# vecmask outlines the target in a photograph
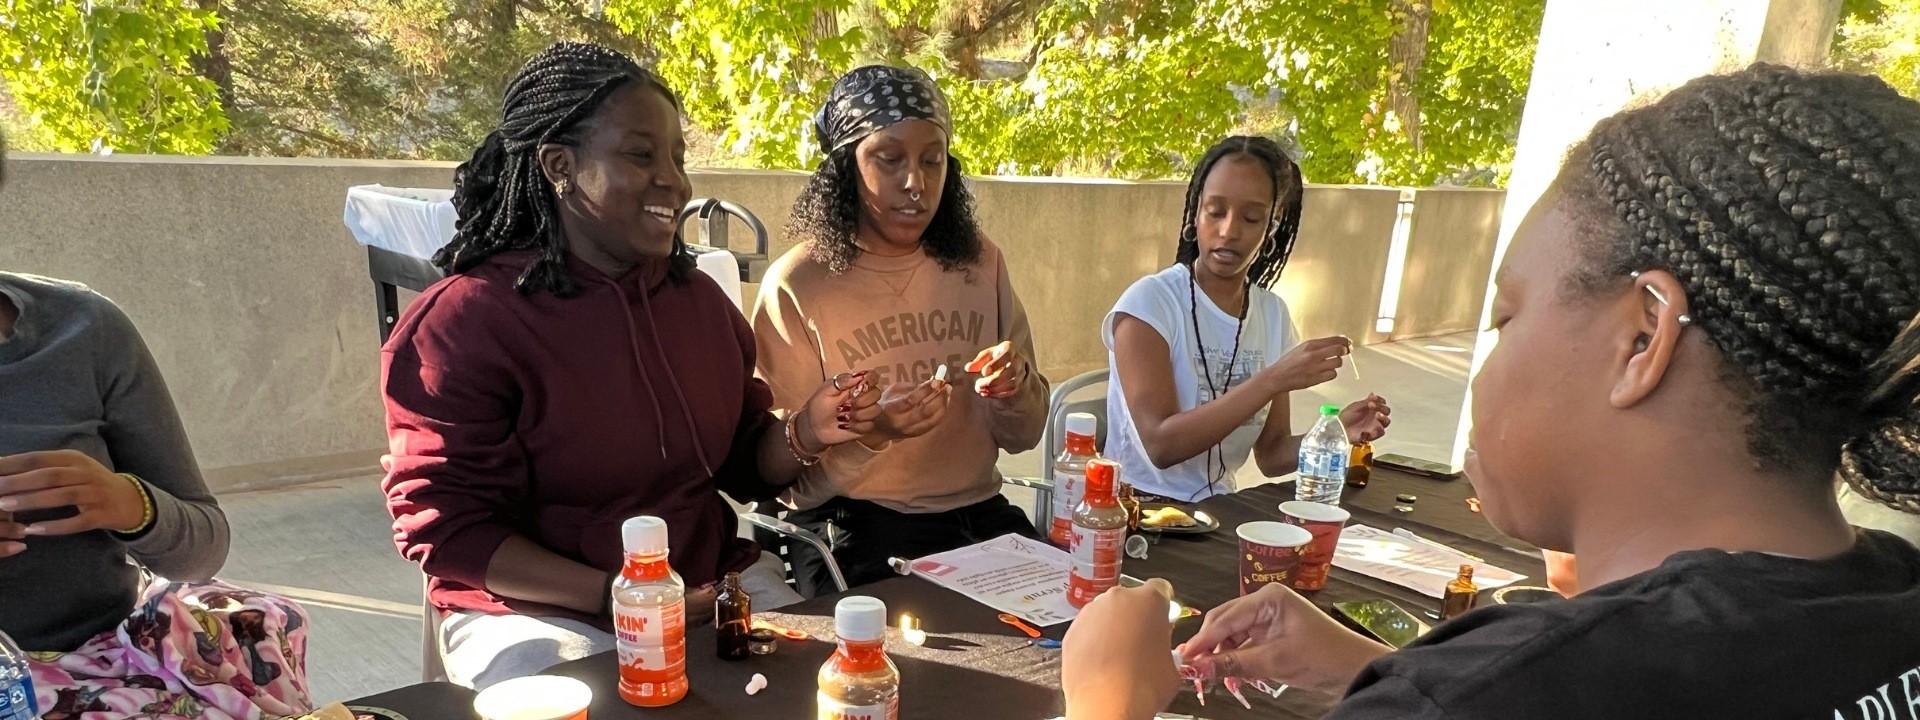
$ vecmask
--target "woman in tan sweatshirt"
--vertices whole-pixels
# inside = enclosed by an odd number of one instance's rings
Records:
[[[888,557],[918,557],[1013,533],[1037,536],[1025,513],[1002,498],[996,462],[1002,450],[1020,452],[1036,446],[1044,425],[1049,382],[1034,368],[1031,330],[1000,250],[978,231],[958,161],[947,152],[952,128],[944,98],[930,77],[915,69],[870,66],[853,70],[836,83],[814,124],[825,159],[794,207],[787,235],[799,244],[770,267],[752,313],[760,373],[774,389],[776,409],[796,409],[822,381],[866,372],[865,381],[885,390],[878,406],[839,419],[877,427],[862,442],[833,447],[805,472],[787,499],[799,511],[790,519],[827,537],[850,585],[886,578]],[[817,563],[794,562],[804,590],[817,590]]]

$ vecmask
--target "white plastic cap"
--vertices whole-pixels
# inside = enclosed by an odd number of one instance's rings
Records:
[[[1065,428],[1067,433],[1087,437],[1094,437],[1097,432],[1098,421],[1096,417],[1089,413],[1069,413],[1065,421]]]
[[[623,547],[627,554],[654,554],[667,552],[669,548],[669,540],[667,524],[662,518],[651,516],[638,516],[624,521],[622,528]]]
[[[839,640],[859,642],[867,642],[884,639],[888,612],[884,602],[876,598],[865,596],[852,596],[840,600],[836,606],[835,617],[835,632]]]

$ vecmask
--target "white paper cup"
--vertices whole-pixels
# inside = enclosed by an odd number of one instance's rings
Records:
[[[474,712],[483,720],[586,720],[592,700],[592,691],[586,684],[573,678],[541,675],[513,679],[496,684],[481,692],[474,700]]]
[[[1313,539],[1312,533],[1301,527],[1277,521],[1256,521],[1239,525],[1236,530],[1239,540],[1241,558],[1239,575],[1241,596],[1248,595],[1265,585],[1275,583],[1289,584],[1299,568],[1302,552]]]

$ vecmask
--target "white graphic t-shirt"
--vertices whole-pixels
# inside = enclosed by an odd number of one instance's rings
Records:
[[[1114,365],[1114,331],[1119,314],[1131,315],[1157,330],[1172,350],[1173,379],[1180,411],[1188,411],[1217,397],[1206,379],[1210,372],[1214,388],[1230,389],[1278,359],[1299,341],[1284,301],[1270,290],[1252,287],[1244,328],[1240,329],[1238,358],[1227,368],[1233,354],[1237,322],[1232,314],[1217,307],[1204,292],[1190,288],[1191,269],[1178,264],[1133,283],[1105,318],[1102,331],[1111,369]],[[1164,470],[1155,468],[1147,457],[1127,407],[1121,379],[1116,371],[1111,377],[1107,394],[1109,432],[1105,455],[1122,464],[1122,480],[1143,492],[1189,501],[1233,491],[1232,476],[1246,462],[1269,413],[1264,407],[1229,435],[1216,449]],[[1205,348],[1205,372],[1202,371],[1201,345]],[[1196,316],[1200,342],[1196,342]]]

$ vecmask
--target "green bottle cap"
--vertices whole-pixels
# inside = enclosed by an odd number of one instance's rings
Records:
[[[1340,410],[1336,405],[1323,405],[1320,409],[1320,416],[1336,416],[1339,414]]]

